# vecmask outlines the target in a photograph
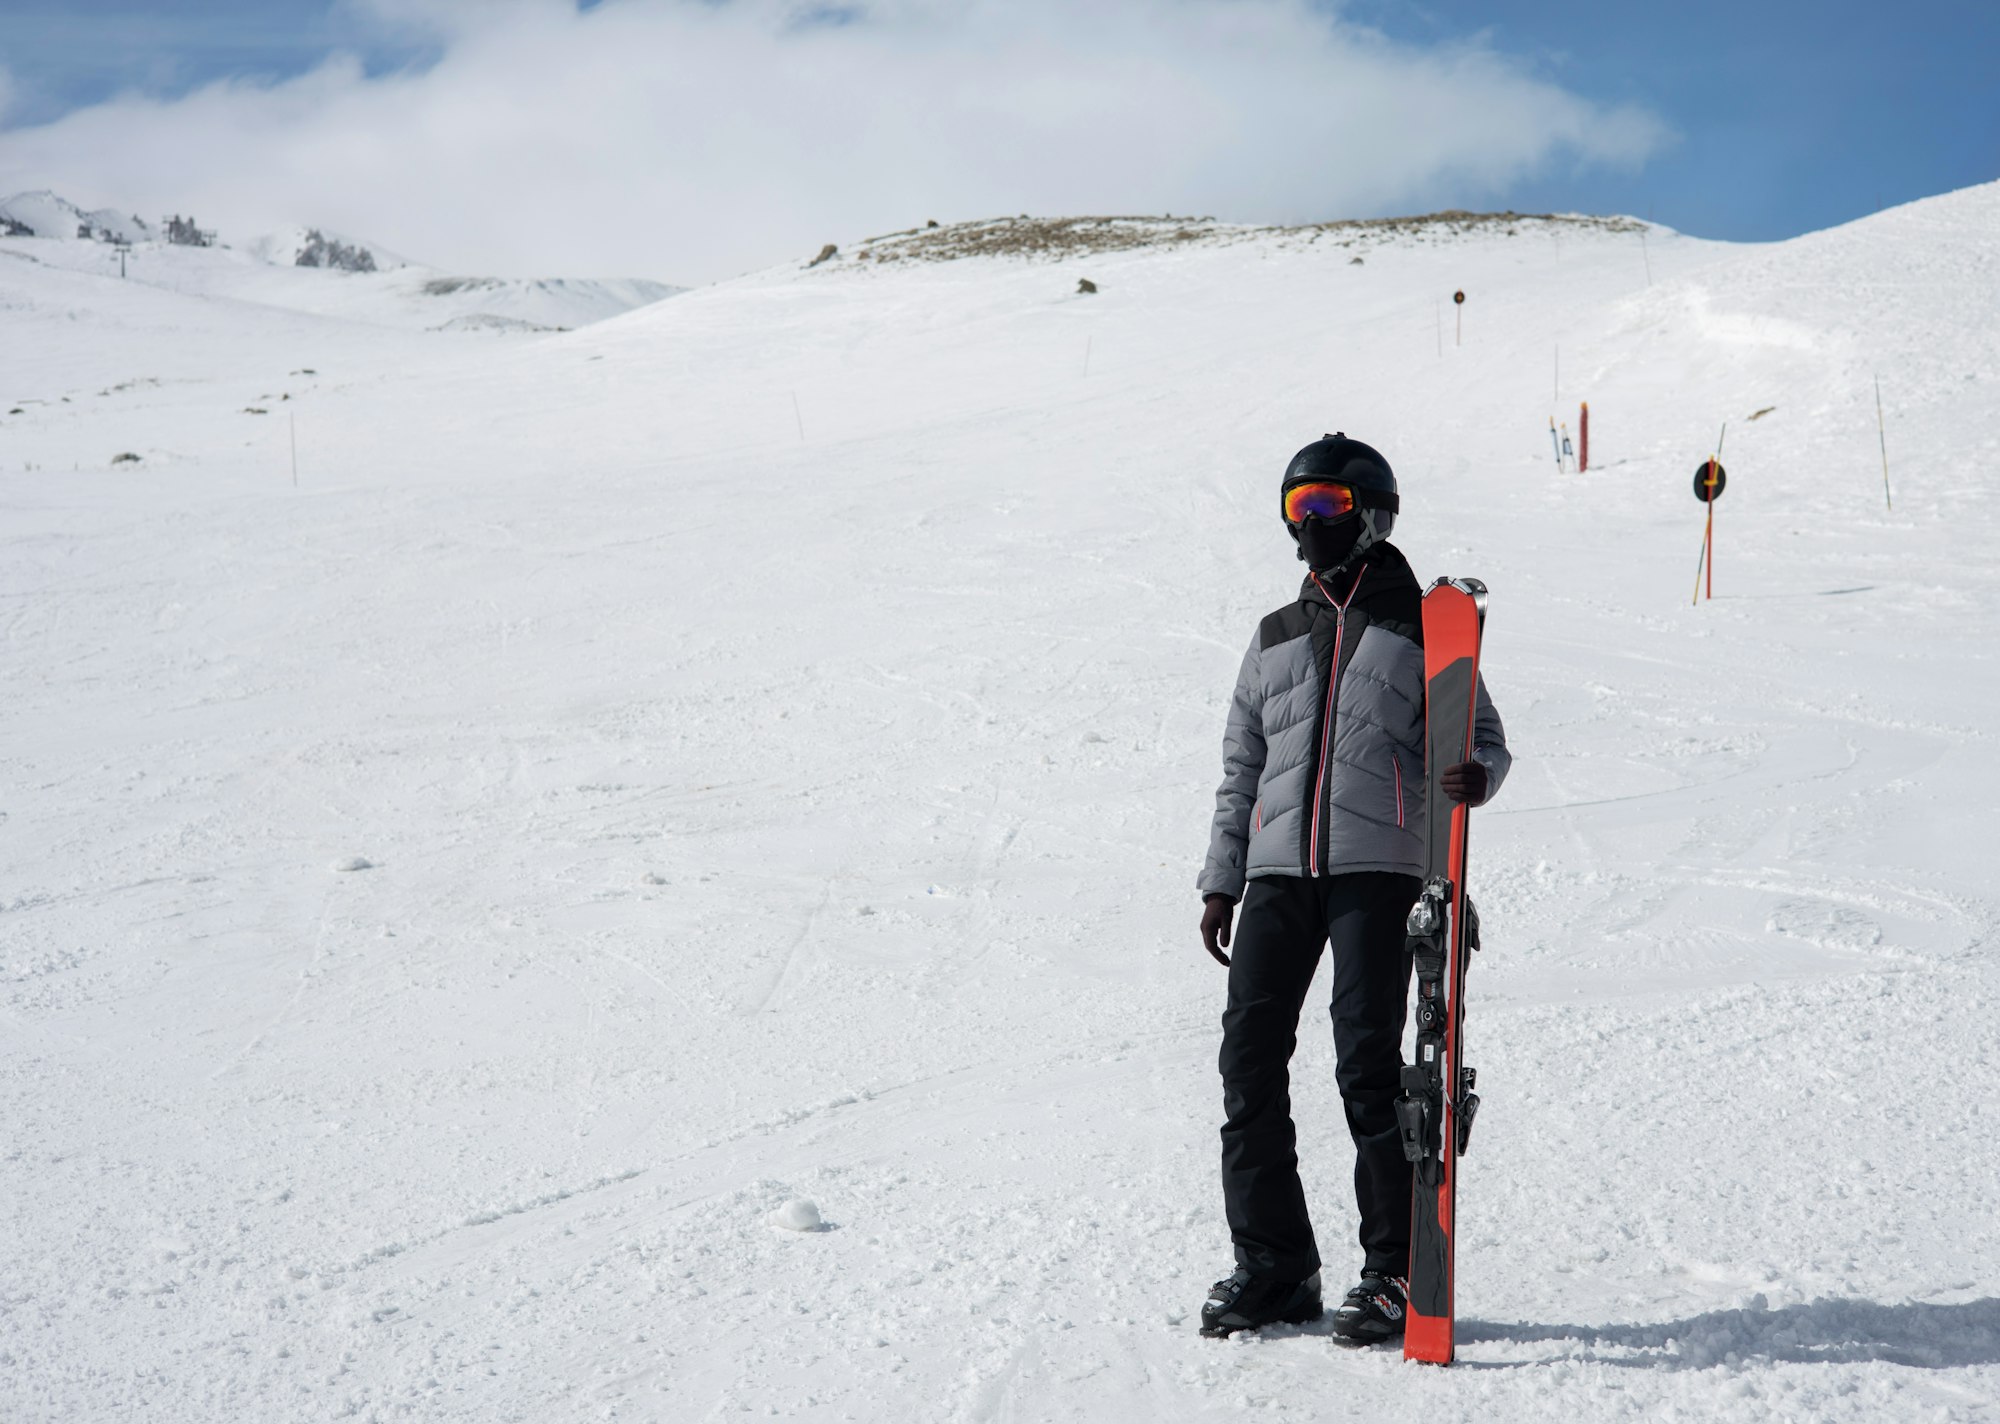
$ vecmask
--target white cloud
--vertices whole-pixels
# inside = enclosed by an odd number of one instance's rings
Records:
[[[1200,212],[1244,221],[1295,221],[1482,201],[1551,162],[1632,166],[1660,147],[1666,131],[1645,111],[1594,105],[1476,43],[1427,50],[1394,43],[1299,0],[874,0],[842,8],[767,0],[611,0],[583,13],[561,0],[366,0],[352,13],[435,40],[442,57],[424,71],[370,75],[345,56],[282,84],[223,82],[168,101],[131,96],[0,135],[0,190],[51,186],[85,204],[194,212],[229,235],[307,221],[369,238],[421,259],[467,271],[711,279],[896,227],[1005,213]]]

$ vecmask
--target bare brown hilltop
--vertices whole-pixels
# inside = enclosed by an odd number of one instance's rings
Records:
[[[1281,238],[1287,245],[1327,241],[1338,247],[1373,247],[1390,240],[1438,241],[1483,232],[1515,235],[1525,228],[1540,230],[1553,227],[1620,233],[1641,231],[1647,225],[1629,217],[1574,214],[1480,213],[1454,209],[1422,215],[1333,221],[1292,227],[1224,224],[1211,217],[1137,216],[1032,217],[1024,215],[910,229],[866,239],[852,255],[863,263],[942,262],[972,257],[1013,256],[1058,260],[1154,247],[1233,243],[1260,238]]]

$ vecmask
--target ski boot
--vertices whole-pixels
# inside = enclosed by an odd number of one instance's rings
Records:
[[[1200,1334],[1212,1338],[1225,1337],[1239,1330],[1254,1330],[1271,1323],[1301,1323],[1320,1318],[1323,1311],[1320,1274],[1316,1272],[1303,1282],[1279,1281],[1238,1268],[1232,1275],[1214,1284],[1202,1309]]]
[[[1361,1346],[1399,1339],[1404,1333],[1408,1288],[1406,1279],[1366,1269],[1359,1282],[1347,1292],[1341,1304],[1334,1312],[1332,1330],[1340,1343]]]

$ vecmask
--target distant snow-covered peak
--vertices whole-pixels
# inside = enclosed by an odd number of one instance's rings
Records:
[[[153,240],[158,234],[152,225],[136,215],[108,208],[86,211],[48,189],[19,193],[0,202],[0,235],[127,242],[132,243]]]
[[[686,289],[644,279],[509,278],[453,276],[346,233],[303,224],[229,245],[191,216],[161,215],[155,223],[113,210],[86,211],[50,190],[23,192],[0,202],[0,251],[58,268],[112,275],[190,296],[210,296],[374,324],[431,330],[524,333],[574,329],[677,295]],[[103,250],[111,243],[131,246],[132,253]]]
[[[201,228],[194,217],[176,214],[160,218],[157,223],[111,208],[87,211],[48,189],[17,194],[0,203],[0,237],[26,237],[134,244],[157,242],[178,246],[205,247],[217,245],[215,232]],[[418,265],[376,244],[317,227],[299,226],[252,239],[238,249],[251,258],[273,265],[362,272],[387,271]]]
[[[297,226],[274,233],[261,235],[241,244],[241,250],[258,260],[277,265],[364,272],[393,270],[420,265],[373,243],[317,227]]]

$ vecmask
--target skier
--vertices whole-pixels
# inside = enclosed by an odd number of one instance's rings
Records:
[[[1354,1176],[1363,1258],[1359,1280],[1334,1313],[1333,1330],[1352,1343],[1400,1337],[1407,1292],[1412,1180],[1395,1117],[1411,963],[1404,926],[1424,872],[1425,687],[1419,585],[1404,556],[1388,540],[1399,505],[1394,475],[1377,450],[1336,432],[1299,450],[1282,476],[1281,513],[1308,572],[1297,600],[1263,618],[1243,660],[1229,710],[1209,853],[1199,879],[1203,944],[1230,971],[1219,1064],[1224,1084],[1221,1178],[1238,1269],[1214,1286],[1202,1310],[1202,1334],[1219,1336],[1272,1323],[1318,1319],[1322,1313],[1319,1257],[1299,1178],[1288,1071],[1300,1014],[1322,950],[1330,943],[1336,1076],[1357,1157]],[[1511,763],[1502,725],[1481,681],[1477,693],[1473,759],[1440,770],[1440,787],[1451,799],[1478,806],[1496,792]],[[1241,901],[1232,954],[1231,916]]]

